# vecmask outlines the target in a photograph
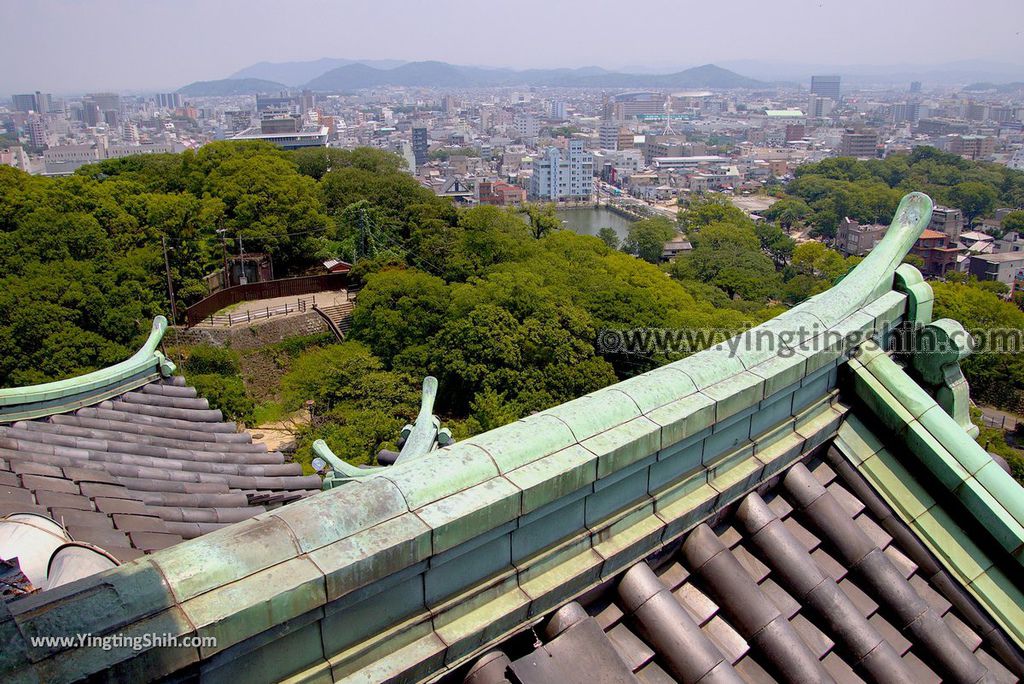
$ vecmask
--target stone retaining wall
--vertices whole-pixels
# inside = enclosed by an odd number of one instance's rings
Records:
[[[204,344],[219,347],[227,346],[237,350],[246,350],[259,348],[276,343],[288,338],[325,332],[330,332],[326,322],[314,312],[310,311],[305,313],[274,318],[248,324],[228,327],[216,327],[210,326],[186,328],[178,326],[172,328],[166,339],[167,344],[199,345]]]

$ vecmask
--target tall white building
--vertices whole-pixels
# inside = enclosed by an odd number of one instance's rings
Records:
[[[140,141],[139,131],[137,125],[130,120],[126,120],[122,126],[122,139],[126,144],[137,145]]]
[[[549,147],[541,156],[534,159],[532,167],[533,173],[530,184],[530,199],[552,201],[577,200],[589,200],[593,191],[593,155],[584,149],[583,141],[571,140],[567,150],[563,151],[555,147]]]
[[[38,149],[42,149],[47,147],[48,139],[45,124],[41,115],[34,115],[27,121],[27,130],[31,147]]]
[[[528,144],[533,141],[535,141],[539,134],[539,124],[537,120],[532,114],[520,113],[515,116],[513,123],[513,129],[516,136],[521,141]]]
[[[605,150],[617,150],[619,137],[620,127],[616,121],[606,120],[600,124],[599,131],[599,148]]]

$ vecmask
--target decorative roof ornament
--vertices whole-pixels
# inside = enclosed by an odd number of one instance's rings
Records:
[[[366,477],[380,471],[382,467],[410,461],[423,456],[440,447],[448,446],[454,442],[449,428],[440,428],[440,421],[433,413],[433,407],[437,396],[438,382],[434,376],[427,376],[423,382],[420,409],[414,424],[404,426],[401,432],[399,441],[400,449],[398,453],[382,450],[377,457],[382,466],[368,467],[357,467],[345,462],[334,453],[323,439],[317,439],[311,448],[317,458],[314,462],[314,467],[319,471],[326,471],[323,488],[330,489],[350,480]]]

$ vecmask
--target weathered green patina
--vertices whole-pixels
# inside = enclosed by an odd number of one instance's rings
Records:
[[[0,389],[0,421],[13,421],[49,415],[94,403],[141,386],[161,376],[168,377],[173,374],[175,367],[158,349],[167,328],[167,320],[162,316],[156,316],[153,321],[151,331],[144,345],[130,358],[113,366],[84,375],[58,381],[25,387]]]
[[[864,464],[879,457],[882,445],[870,431],[842,429],[851,397],[899,439],[1019,559],[1021,489],[995,473],[963,428],[870,339],[883,343],[903,321],[930,323],[929,288],[900,262],[928,223],[932,201],[914,192],[902,200],[888,234],[840,285],[733,340],[675,363],[447,447],[363,475],[317,495],[70,585],[15,601],[0,619],[0,676],[9,681],[61,681],[101,673],[111,678],[199,677],[210,680],[415,681],[436,677],[655,552],[834,438]],[[30,637],[71,632],[137,633],[155,625],[177,635],[217,636],[217,647],[189,649],[49,650],[31,645]],[[1024,602],[1007,577],[961,564],[960,572],[980,596],[1005,600],[992,608],[1011,621]],[[941,512],[922,497],[905,505],[924,531]],[[841,379],[854,389],[840,398]]]
[[[404,427],[401,435],[405,442],[395,462],[406,462],[414,458],[422,457],[439,446],[445,446],[452,443],[450,430],[440,428],[440,421],[432,414],[438,387],[436,378],[429,376],[424,379],[421,400],[421,405],[415,423]],[[324,475],[323,490],[329,490],[350,480],[371,476],[379,467],[360,468],[347,463],[338,457],[323,440],[319,439],[314,442],[312,449],[315,455],[321,458],[329,465],[329,469]]]

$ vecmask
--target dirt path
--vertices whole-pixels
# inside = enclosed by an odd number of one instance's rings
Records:
[[[267,423],[249,428],[254,443],[261,443],[266,445],[268,451],[277,451],[294,443],[298,429],[307,424],[309,419],[308,413],[300,410],[285,420]]]
[[[1000,427],[1007,431],[1014,431],[1019,423],[1024,423],[1024,418],[1015,414],[991,407],[982,405],[978,405],[982,412],[986,424],[992,427]]]

